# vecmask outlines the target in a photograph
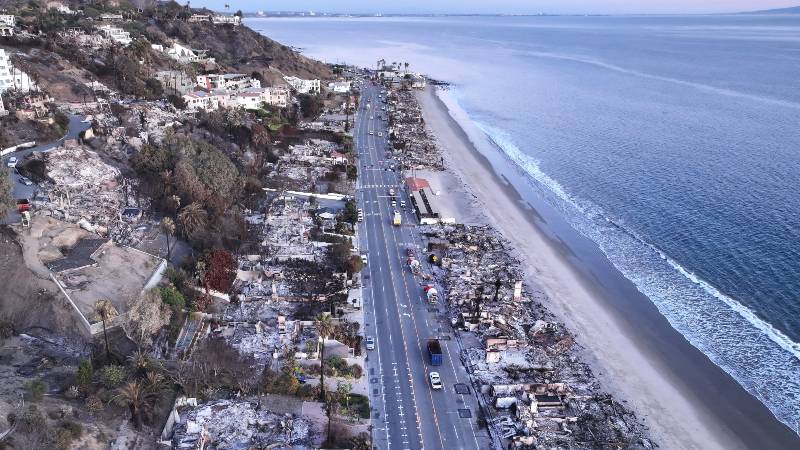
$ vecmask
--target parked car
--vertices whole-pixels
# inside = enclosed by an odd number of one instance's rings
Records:
[[[30,186],[34,183],[28,178],[23,176],[19,178],[19,182],[27,186]]]
[[[429,377],[432,389],[437,390],[441,390],[443,387],[442,382],[440,376],[438,372],[429,372]]]
[[[16,157],[13,156],[9,158],[7,162],[7,166],[10,168],[15,168],[17,164],[18,161]]]
[[[368,260],[366,255],[361,255],[361,260],[364,266],[366,266],[368,264]]]
[[[371,336],[367,336],[365,340],[365,345],[366,349],[370,351],[375,349],[375,341],[373,337]]]

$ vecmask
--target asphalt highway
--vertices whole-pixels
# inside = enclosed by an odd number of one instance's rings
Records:
[[[398,162],[385,154],[389,149],[387,127],[380,117],[388,114],[380,108],[386,105],[378,98],[380,88],[366,81],[362,87],[360,103],[354,128],[354,146],[358,156],[359,178],[357,189],[358,206],[363,210],[364,218],[358,228],[360,252],[367,256],[368,263],[362,273],[365,316],[365,335],[375,337],[376,349],[368,354],[367,367],[373,411],[373,442],[378,448],[401,449],[491,449],[491,443],[485,431],[477,427],[478,404],[459,356],[458,344],[452,340],[442,340],[444,363],[439,366],[429,366],[427,352],[427,339],[453,335],[440,310],[441,305],[429,305],[423,295],[423,281],[412,274],[406,264],[406,248],[413,248],[418,258],[424,255],[409,197],[403,187],[401,172],[389,169]],[[431,390],[428,374],[432,371],[440,372],[443,390]],[[395,208],[402,213],[402,226],[393,226],[392,220]],[[397,208],[390,205],[389,189],[396,190]],[[406,208],[400,209],[400,200],[406,201]]]

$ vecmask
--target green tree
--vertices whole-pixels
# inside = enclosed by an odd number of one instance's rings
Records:
[[[208,214],[199,203],[195,202],[188,205],[181,210],[178,215],[178,220],[181,225],[184,234],[188,237],[192,237],[206,226]]]
[[[175,224],[172,218],[168,217],[164,217],[160,223],[160,228],[161,232],[165,235],[167,247],[167,261],[171,260],[171,238],[174,234],[176,229]]]
[[[76,375],[76,383],[79,387],[85,391],[91,385],[93,377],[93,368],[90,359],[82,358],[79,363]]]
[[[358,219],[358,209],[355,200],[348,200],[345,205],[345,207],[342,213],[342,218],[346,221],[352,224],[356,223]]]
[[[335,326],[331,317],[329,314],[321,314],[317,320],[317,325],[320,338],[320,360],[321,364],[320,391],[320,401],[324,402],[326,401],[324,380],[325,368],[325,340],[331,336],[335,330]]]
[[[33,380],[25,383],[25,387],[34,401],[41,400],[47,390],[48,386],[47,384],[40,380]]]

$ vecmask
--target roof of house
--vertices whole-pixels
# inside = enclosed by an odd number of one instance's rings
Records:
[[[406,177],[406,183],[408,187],[411,191],[418,191],[423,188],[430,188],[430,185],[427,180],[420,178]]]

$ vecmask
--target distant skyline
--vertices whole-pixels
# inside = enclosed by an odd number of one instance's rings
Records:
[[[425,14],[429,13],[534,14],[540,13],[563,14],[667,14],[728,13],[800,6],[800,1],[795,0],[612,0],[497,0],[490,2],[483,0],[406,0],[400,1],[378,0],[340,0],[333,2],[329,0],[272,0],[268,1],[224,0],[196,0],[191,3],[195,7],[203,6],[216,10],[223,10],[225,4],[230,5],[230,11],[241,10],[245,12],[266,11],[310,11],[336,13],[346,13]]]

